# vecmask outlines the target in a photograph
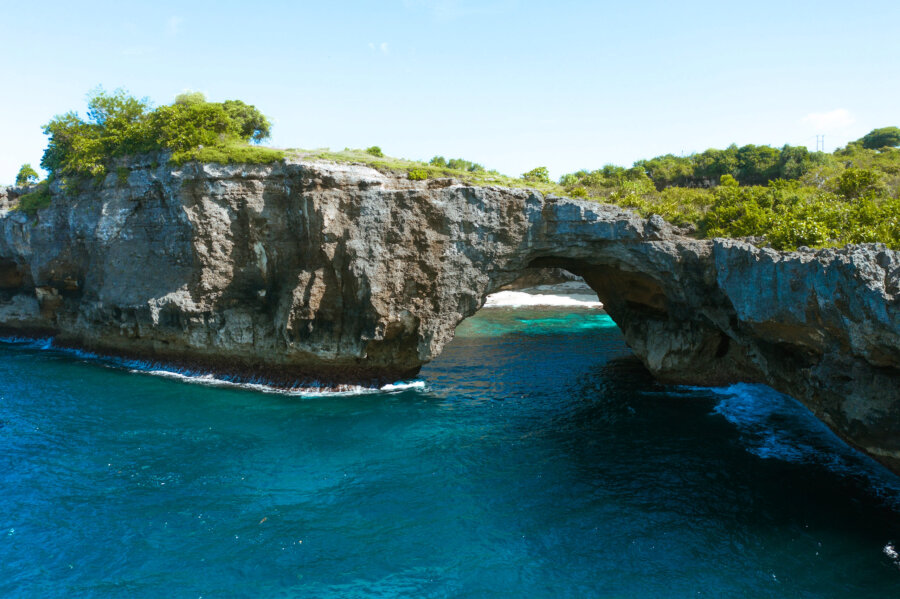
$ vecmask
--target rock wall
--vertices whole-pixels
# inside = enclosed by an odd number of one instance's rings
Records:
[[[303,162],[264,166],[187,165],[178,169],[149,162],[132,164],[126,181],[112,175],[99,187],[56,189],[53,204],[33,218],[7,209],[22,190],[0,190],[0,322],[9,334],[54,334],[58,342],[104,352],[194,366],[292,384],[307,382],[382,382],[412,376],[451,339],[456,325],[483,305],[486,296],[534,267],[562,268],[583,277],[595,291],[637,355],[660,380],[703,385],[742,381],[762,381],[801,400],[842,436],[900,472],[900,255],[877,245],[783,254],[735,240],[701,241],[685,237],[658,217],[644,219],[615,207],[545,196],[531,190],[467,186],[450,179],[413,182],[360,166],[319,162]]]

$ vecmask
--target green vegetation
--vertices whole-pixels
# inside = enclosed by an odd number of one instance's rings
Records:
[[[900,128],[896,127],[886,127],[873,130],[858,141],[864,149],[874,149],[891,148],[900,146]]]
[[[15,181],[16,185],[21,187],[33,184],[37,182],[39,178],[38,174],[29,163],[27,163],[22,165],[16,177]]]
[[[432,166],[449,169],[455,171],[459,171],[475,173],[481,173],[485,172],[485,168],[483,165],[460,158],[446,159],[442,156],[434,156],[428,164]]]
[[[33,216],[37,211],[50,205],[51,201],[51,196],[49,186],[49,181],[45,180],[37,184],[37,188],[33,192],[20,196],[16,209]]]
[[[827,161],[827,154],[820,152],[810,152],[804,147],[786,145],[780,148],[751,145],[740,146],[732,145],[723,150],[713,149],[688,156],[675,156],[670,154],[636,162],[634,166],[650,178],[659,191],[669,186],[692,187],[713,187],[722,175],[729,174],[743,185],[762,185],[777,178],[792,179],[798,178]]]
[[[732,146],[725,150],[711,150],[685,157],[665,156],[636,162],[632,168],[609,165],[594,171],[584,170],[562,176],[560,182],[569,196],[590,198],[632,208],[644,215],[657,214],[676,225],[688,227],[702,237],[752,237],[777,249],[795,249],[802,246],[823,247],[865,242],[882,242],[895,249],[900,249],[900,150],[883,144],[891,141],[893,127],[876,130],[832,154],[807,152],[806,148],[786,146],[780,149],[766,146]],[[880,149],[867,148],[866,139]]]
[[[537,167],[523,174],[522,175],[522,179],[527,181],[541,183],[549,183],[550,181],[549,172],[547,168],[542,166],[543,167]]]
[[[98,89],[89,99],[86,120],[73,111],[56,117],[43,128],[50,139],[41,164],[54,177],[105,177],[115,158],[164,151],[170,152],[172,162],[179,164],[189,160],[201,160],[215,162],[269,162],[281,159],[284,155],[277,150],[252,146],[250,142],[260,142],[270,135],[270,123],[255,107],[234,99],[220,103],[209,102],[198,92],[181,93],[173,104],[152,108],[147,100],[137,99],[120,90],[110,94]]]
[[[459,158],[447,160],[439,155],[427,162],[382,156],[374,156],[366,150],[345,148],[341,151],[332,151],[326,148],[314,150],[288,149],[286,153],[296,159],[319,159],[345,163],[355,163],[364,164],[383,172],[405,177],[411,180],[419,180],[445,178],[452,178],[471,185],[490,185],[519,188],[533,188],[545,193],[553,193],[560,194],[565,192],[563,187],[551,181],[528,181],[503,175],[495,170],[489,170],[478,163]]]
[[[655,214],[702,237],[749,237],[778,249],[878,241],[900,250],[900,137],[900,127],[886,127],[875,130],[831,154],[808,151],[805,147],[731,146],[723,150],[713,149],[687,156],[666,155],[636,162],[629,168],[612,165],[563,175],[557,184],[550,180],[547,167],[537,167],[517,178],[508,177],[469,160],[436,156],[427,162],[386,157],[378,145],[361,150],[279,150],[251,145],[270,137],[271,123],[254,107],[238,100],[210,103],[199,91],[179,94],[173,104],[152,108],[148,101],[136,99],[119,90],[111,94],[99,90],[89,98],[86,119],[73,112],[56,117],[43,128],[50,139],[41,164],[51,175],[32,192],[19,198],[19,209],[32,214],[50,203],[50,183],[55,179],[82,181],[103,178],[114,168],[118,184],[126,185],[131,170],[118,159],[147,153],[164,155],[177,166],[188,161],[227,163],[272,163],[288,156],[359,163],[415,181],[451,177],[467,184],[534,188],[540,191],[616,204],[634,209],[645,216]],[[26,163],[17,175],[17,185],[34,183],[39,175]]]

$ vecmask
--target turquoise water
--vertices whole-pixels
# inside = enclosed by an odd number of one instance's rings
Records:
[[[301,397],[192,383],[139,372],[135,368],[23,343],[0,344],[0,597],[898,597],[900,589],[900,480],[846,447],[795,402],[764,387],[744,385],[712,390],[657,385],[628,351],[610,319],[598,311],[494,309],[465,321],[444,353],[420,374],[425,387],[378,393]]]

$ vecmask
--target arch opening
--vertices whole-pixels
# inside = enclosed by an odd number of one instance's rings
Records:
[[[580,276],[566,269],[557,267],[536,267],[525,269],[515,280],[500,287],[487,296],[485,308],[500,307],[554,306],[561,307],[602,309],[603,305],[594,289]]]

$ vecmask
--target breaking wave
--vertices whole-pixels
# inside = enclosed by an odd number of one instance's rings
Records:
[[[799,402],[764,385],[740,383],[720,388],[689,388],[710,392],[722,398],[712,410],[736,426],[747,451],[764,459],[776,459],[794,463],[819,465],[841,476],[859,480],[871,488],[882,499],[894,509],[900,508],[900,482],[878,463],[855,450],[841,439]]]
[[[0,337],[0,343],[16,346],[20,348],[43,351],[52,351],[73,356],[109,367],[125,369],[132,373],[163,377],[187,383],[216,387],[236,388],[260,392],[302,397],[339,396],[350,396],[370,394],[395,393],[406,391],[424,391],[426,386],[424,381],[399,381],[381,386],[343,385],[331,385],[299,380],[290,385],[278,385],[261,377],[250,379],[234,376],[217,374],[207,371],[175,367],[159,362],[138,360],[107,356],[84,350],[57,346],[51,338]]]

